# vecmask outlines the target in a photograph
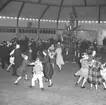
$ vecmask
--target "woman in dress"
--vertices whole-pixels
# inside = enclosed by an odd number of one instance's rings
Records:
[[[60,70],[60,72],[62,67],[60,66],[64,65],[63,57],[62,54],[62,50],[60,42],[59,41],[55,52],[56,54],[56,63]]]
[[[51,80],[54,73],[52,63],[51,65],[49,54],[48,56],[48,51],[47,50],[43,51],[44,57],[44,58],[42,62],[44,67],[43,73],[44,71],[44,77],[48,80],[49,84],[48,87],[51,87],[53,84]]]
[[[105,81],[101,75],[100,71],[101,67],[100,57],[101,56],[97,55],[96,54],[95,59],[91,66],[89,71],[88,82],[90,82],[91,86],[91,91],[94,84],[96,88],[96,92],[97,92],[98,84],[99,86],[102,82],[104,86],[104,89],[106,89],[106,86]]]
[[[83,79],[83,82],[81,88],[85,88],[84,84],[85,85],[85,83],[87,82],[87,79],[88,79],[89,63],[88,59],[89,59],[89,56],[86,53],[82,56],[83,58],[80,60],[80,63],[81,63],[81,69],[75,74],[80,76],[77,82],[76,85],[78,85],[80,82]],[[83,78],[84,78],[84,79]]]
[[[22,55],[23,59],[24,59],[21,66],[17,69],[17,75],[19,76],[14,83],[14,84],[18,85],[19,80],[23,78],[24,76],[26,81],[27,79],[28,81],[27,70],[27,65],[31,63],[28,61],[28,56],[27,56],[23,54]]]

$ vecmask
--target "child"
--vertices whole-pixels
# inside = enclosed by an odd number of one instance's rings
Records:
[[[24,59],[21,66],[17,69],[17,75],[19,76],[15,82],[16,85],[18,85],[19,80],[23,78],[22,77],[26,76],[25,77],[25,80],[28,80],[27,71],[27,69],[26,68],[29,62],[28,60],[28,56],[27,56],[23,54],[22,55],[22,56]]]
[[[106,89],[106,85],[104,80],[102,76],[101,75],[100,71],[101,67],[100,58],[98,55],[96,55],[94,61],[93,61],[89,71],[88,82],[90,82],[91,86],[91,91],[94,84],[96,88],[96,92],[97,92],[98,84],[99,86],[102,82],[105,90]]]
[[[33,75],[31,83],[31,86],[28,87],[32,87],[31,88],[35,86],[35,82],[38,78],[39,82],[39,86],[42,91],[44,91],[43,80],[43,75],[44,77],[43,71],[43,67],[42,63],[38,57],[34,63],[32,63],[30,64],[33,65],[34,64],[33,71]]]
[[[83,58],[80,60],[80,63],[81,63],[81,69],[75,74],[80,76],[77,82],[76,85],[78,85],[80,81],[83,79],[83,82],[81,88],[85,88],[84,84],[85,85],[86,82],[88,77],[88,71],[89,71],[89,62],[88,62],[89,57],[88,56],[86,53],[82,56]],[[84,78],[84,79],[83,78]]]

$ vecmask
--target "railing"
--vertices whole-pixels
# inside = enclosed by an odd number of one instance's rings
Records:
[[[16,33],[16,29],[18,29],[16,27],[12,27],[0,26],[0,32],[5,33]],[[38,31],[37,32],[38,28],[31,28],[23,27],[19,27],[19,33],[37,33]],[[40,33],[47,34],[55,34],[56,33],[56,29],[52,29],[42,28],[40,29]]]

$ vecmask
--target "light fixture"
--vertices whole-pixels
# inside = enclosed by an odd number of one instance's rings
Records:
[[[3,17],[1,16],[0,16],[1,19]]]
[[[37,22],[39,19],[36,19]]]
[[[50,23],[52,20],[49,20]]]
[[[54,20],[51,21],[54,22]]]
[[[95,23],[98,23],[98,21],[95,21]]]
[[[13,17],[10,17],[10,19],[13,19]]]
[[[26,20],[29,20],[27,17]]]
[[[10,19],[10,17],[5,17],[8,19]]]
[[[91,23],[91,21],[88,22]]]
[[[85,23],[88,23],[88,21],[85,21]]]
[[[25,18],[22,18],[22,20],[25,20]]]
[[[53,21],[56,23],[57,21],[58,20]]]
[[[103,22],[106,23],[106,21]]]
[[[31,17],[29,20],[32,21]]]
[[[19,18],[20,21],[22,18]]]
[[[4,19],[7,17],[3,16],[3,20]]]
[[[83,23],[84,23],[84,21],[80,21]]]
[[[17,17],[14,17],[14,19],[17,19]]]
[[[32,20],[35,21],[35,19]]]
[[[94,21],[91,22],[94,23]]]

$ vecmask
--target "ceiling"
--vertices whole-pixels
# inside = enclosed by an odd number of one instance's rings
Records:
[[[0,15],[3,16],[9,16],[31,18],[47,19],[60,20],[68,20],[69,14],[69,13],[73,11],[78,19],[79,20],[97,21],[106,21],[106,0],[0,0]]]

